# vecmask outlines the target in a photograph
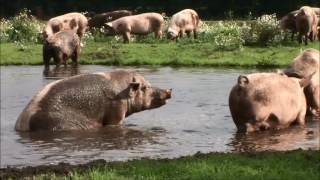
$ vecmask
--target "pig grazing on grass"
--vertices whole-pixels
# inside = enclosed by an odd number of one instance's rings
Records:
[[[253,73],[245,76],[241,74],[238,78],[238,82],[231,90],[229,98],[229,106],[233,120],[239,131],[249,132],[270,129],[279,129],[284,128],[295,122],[301,125],[305,125],[306,101],[303,91],[303,87],[307,86],[310,80],[311,79],[300,79],[292,77],[289,77],[283,74],[271,73]]]
[[[107,30],[112,34],[119,34],[123,36],[124,42],[129,42],[130,40],[131,34],[146,35],[150,33],[154,32],[156,38],[161,38],[162,36],[162,31],[164,24],[164,19],[161,14],[155,13],[144,13],[139,15],[127,16],[123,17],[111,22],[107,23]]]
[[[48,130],[52,131],[65,130],[77,130],[96,129],[108,125],[118,125],[123,123],[124,118],[136,112],[159,107],[166,104],[166,101],[171,98],[171,90],[160,89],[152,86],[145,80],[143,76],[135,72],[131,71],[118,70],[113,72],[78,75],[53,82],[47,85],[35,95],[19,116],[15,126],[16,131],[29,131]]]
[[[124,10],[118,10],[116,11],[108,12],[94,15],[93,17],[88,20],[88,26],[91,28],[98,28],[106,26],[106,23],[112,21],[113,21],[120,18],[125,16],[129,16],[133,14],[132,11]]]
[[[320,72],[319,74],[320,68],[320,59],[320,54],[319,50],[310,48],[305,50],[293,60],[293,62],[289,64],[289,66],[283,72],[289,76],[303,78],[305,78],[313,74],[310,85],[305,88],[305,94],[307,98],[308,109],[312,114],[318,116],[319,118],[320,110],[320,78],[319,80]]]
[[[298,42],[301,43],[302,43],[302,38],[304,35],[304,41],[306,46],[308,43],[308,38],[312,41],[316,39],[317,35],[317,31],[318,18],[315,12],[311,7],[307,6],[304,6],[300,8],[298,13],[296,16],[296,24],[297,30],[299,33],[298,38]]]
[[[49,67],[50,59],[53,58],[56,65],[57,67],[61,64],[67,65],[66,64],[67,60],[71,57],[72,60],[74,64],[77,64],[78,58],[80,51],[80,40],[77,34],[76,34],[72,31],[61,31],[47,38],[43,46],[43,60],[45,67],[45,69],[49,69]]]
[[[197,30],[200,24],[200,20],[198,15],[195,10],[189,9],[185,9],[173,15],[168,29],[167,35],[168,39],[175,40],[177,40],[178,36],[182,37],[184,33],[187,33],[188,37],[190,37],[190,33],[193,32],[194,36],[194,38],[197,38]]]
[[[289,13],[283,17],[281,18],[280,23],[280,28],[285,31],[290,31],[292,33],[291,38],[292,41],[294,37],[294,35],[297,31],[296,24],[296,15],[297,15],[299,11],[297,10],[295,11],[293,11]]]
[[[88,23],[88,21],[86,17],[80,13],[74,13],[76,12],[72,13],[69,13],[59,16],[52,18],[48,21],[46,26],[45,27],[43,32],[44,38],[45,39],[60,31],[65,30],[70,30],[74,32],[79,36],[80,40],[81,40],[86,30]]]

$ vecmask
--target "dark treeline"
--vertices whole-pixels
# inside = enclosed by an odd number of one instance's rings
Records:
[[[192,8],[196,10],[202,18],[207,19],[221,18],[233,16],[234,17],[246,17],[250,12],[255,16],[267,13],[269,14],[276,13],[281,16],[304,5],[319,6],[320,2],[319,0],[0,0],[1,4],[1,10],[0,17],[7,17],[12,16],[24,8],[30,9],[34,15],[41,19],[45,19],[54,16],[69,12],[75,11],[82,12],[86,11],[103,12],[120,9],[136,10],[139,13],[152,11],[157,12],[165,12],[169,16],[178,11],[185,8]]]

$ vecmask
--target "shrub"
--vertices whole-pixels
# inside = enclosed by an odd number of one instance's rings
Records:
[[[276,18],[276,17],[275,13],[271,15],[263,15],[252,21],[250,21],[242,26],[242,37],[244,40],[246,45],[256,44],[264,46],[272,45],[281,43],[283,41],[284,37],[284,32],[280,29],[279,22]]]
[[[13,42],[18,46],[20,50],[23,50],[27,48],[25,44],[28,43],[33,43],[42,42],[42,38],[41,33],[44,24],[37,20],[31,15],[30,14],[30,10],[24,9],[22,11],[12,18],[7,20],[8,19],[1,19],[1,35],[0,33],[1,42]]]
[[[203,41],[211,42],[219,49],[226,50],[241,49],[243,46],[244,40],[242,39],[241,32],[241,27],[239,26],[234,22],[222,23],[224,22],[219,21],[218,23],[210,25],[208,25],[205,23],[202,24],[200,30],[200,40]]]

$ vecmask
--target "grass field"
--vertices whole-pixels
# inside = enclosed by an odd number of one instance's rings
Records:
[[[286,65],[304,49],[309,48],[313,48],[320,49],[320,43],[317,41],[306,46],[295,43],[274,47],[265,47],[245,46],[242,50],[226,51],[217,50],[211,43],[176,43],[172,42],[166,43],[133,43],[129,44],[101,42],[96,42],[90,41],[82,49],[79,62],[82,64],[119,65],[124,65],[128,66],[133,65],[172,66],[183,66],[226,67],[280,67]],[[1,65],[38,65],[42,64],[42,44],[35,44],[29,45],[24,50],[20,50],[14,43],[1,43]]]
[[[67,165],[50,166],[38,168],[28,168],[19,171],[9,170],[6,172],[2,172],[3,177],[10,174],[13,179],[18,178],[19,175],[31,176],[35,179],[95,179],[121,180],[142,179],[152,180],[175,179],[228,179],[247,180],[252,179],[256,180],[271,179],[277,179],[281,180],[296,179],[298,180],[305,179],[311,180],[320,178],[320,152],[316,151],[296,150],[297,151],[281,152],[240,153],[219,153],[201,154],[169,160],[168,159],[152,160],[145,159],[141,160],[135,160],[127,162],[119,162],[107,163],[103,161],[98,161],[84,165],[73,166]]]

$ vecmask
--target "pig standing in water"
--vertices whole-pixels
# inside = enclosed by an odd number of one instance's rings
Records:
[[[182,37],[184,33],[187,33],[188,37],[190,37],[190,33],[193,32],[194,36],[194,38],[197,38],[197,30],[200,24],[200,22],[198,14],[194,10],[190,9],[185,9],[173,15],[169,26],[167,34],[168,38],[169,39],[173,40],[177,40],[178,36]]]
[[[311,80],[310,85],[306,87],[304,91],[307,99],[308,108],[308,112],[310,112],[314,115],[319,117],[320,111],[320,77],[320,54],[319,50],[310,48],[304,51],[294,59],[284,71],[284,73],[290,76],[294,77],[305,78],[313,74],[314,73]]]
[[[118,125],[123,123],[124,118],[136,112],[159,107],[166,104],[167,99],[171,98],[171,90],[166,90],[153,87],[139,74],[135,72],[119,70],[114,72],[79,75],[53,82],[47,85],[39,92],[35,95],[20,115],[14,128],[18,131],[27,131],[48,130],[52,131],[63,130],[75,130],[96,129],[108,125]]]
[[[249,132],[270,129],[279,129],[284,128],[295,122],[301,125],[305,125],[306,101],[303,91],[303,87],[307,86],[311,77],[308,79],[299,79],[292,77],[290,78],[283,74],[271,73],[255,73],[245,76],[241,74],[238,78],[238,82],[231,90],[229,98],[229,106],[233,120],[239,131]]]
[[[298,42],[301,43],[302,43],[302,38],[304,35],[304,41],[306,46],[308,43],[308,38],[312,41],[316,39],[317,35],[317,31],[318,20],[315,10],[308,6],[304,6],[300,8],[298,13],[296,16],[296,24],[297,30],[299,33],[298,38]]]
[[[78,35],[80,39],[81,40],[86,30],[88,24],[88,20],[87,19],[83,14],[73,12],[75,13],[69,13],[59,16],[52,18],[48,21],[46,26],[43,31],[44,40],[56,33],[63,30],[68,30],[72,31]]]
[[[124,42],[129,42],[131,37],[131,34],[146,35],[150,33],[154,32],[156,38],[161,38],[162,36],[162,31],[164,24],[164,19],[161,14],[155,13],[144,13],[139,15],[127,16],[123,17],[111,22],[107,23],[106,27],[110,34],[120,34],[123,36]]]
[[[45,70],[49,69],[50,58],[54,58],[55,65],[58,66],[62,64],[66,65],[67,60],[71,57],[72,60],[74,64],[77,64],[78,58],[80,51],[80,40],[77,34],[76,34],[72,31],[61,31],[47,38],[43,46],[43,61],[45,66]]]

